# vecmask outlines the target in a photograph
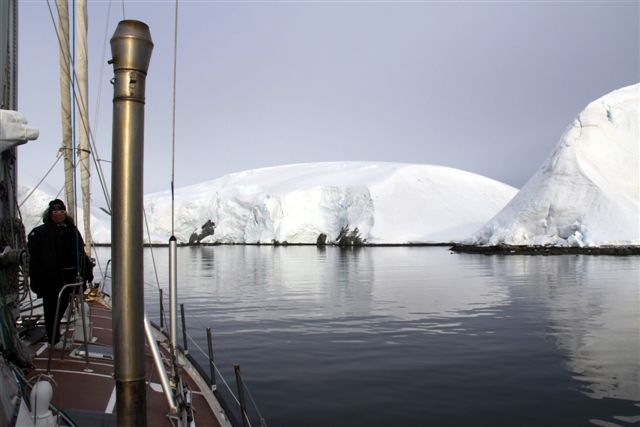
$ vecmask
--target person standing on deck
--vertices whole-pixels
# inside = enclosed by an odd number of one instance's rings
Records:
[[[46,333],[49,342],[57,343],[60,338],[59,327],[54,331],[54,325],[60,321],[68,307],[70,288],[61,297],[58,318],[55,319],[56,307],[58,300],[58,295],[63,286],[70,283],[93,281],[93,263],[84,251],[84,241],[72,218],[66,212],[66,208],[62,200],[56,199],[50,202],[48,207],[43,214],[43,224],[34,228],[28,235],[28,247],[30,259],[29,272],[31,283],[31,288],[43,301]]]

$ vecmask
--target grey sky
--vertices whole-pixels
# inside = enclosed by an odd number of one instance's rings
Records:
[[[520,188],[551,151],[569,123],[589,102],[615,89],[640,81],[640,3],[636,1],[597,1],[323,2],[203,2],[180,2],[179,7],[176,149],[176,187],[182,187],[240,170],[291,163],[343,160],[368,160],[438,164],[476,172]],[[40,139],[20,150],[20,180],[33,185],[53,163],[60,141],[57,40],[45,1],[20,3],[20,63],[19,108],[41,132]],[[171,121],[174,2],[141,1],[125,4],[126,18],[144,20],[150,27],[155,46],[147,83],[145,193],[171,189]],[[112,78],[108,41],[122,15],[122,3],[89,2],[90,113],[101,158],[110,159]],[[62,163],[47,182],[58,190],[62,187]]]

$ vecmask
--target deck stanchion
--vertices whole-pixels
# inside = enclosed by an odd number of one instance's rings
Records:
[[[245,400],[244,387],[242,382],[240,366],[235,363],[234,368],[235,374],[238,392],[238,396],[240,404],[242,423],[243,427],[249,427],[249,422],[248,417],[246,411],[246,404]]]
[[[160,329],[163,330],[164,328],[164,315],[163,296],[163,290],[161,289],[159,289],[160,309]]]
[[[93,372],[93,370],[89,368],[89,348],[88,339],[87,333],[89,329],[87,323],[89,314],[84,311],[89,309],[88,304],[86,308],[85,307],[84,296],[79,287],[77,291],[78,295],[78,299],[80,307],[81,322],[83,330],[83,340],[85,352],[85,364],[84,372]]]
[[[65,323],[65,328],[64,333],[61,334],[61,339],[63,343],[63,347],[60,351],[60,359],[63,360],[66,358],[64,352],[67,346],[67,337],[69,330],[70,319],[71,319],[74,313],[73,300],[73,294],[69,294],[67,297],[68,300],[67,305],[67,319]],[[55,336],[55,329],[54,334]]]
[[[177,239],[172,235],[169,240],[169,312],[170,310],[169,319],[169,332],[171,346],[177,347],[177,306],[178,302],[177,297]]]
[[[184,310],[184,304],[180,304],[181,315],[182,325],[183,343],[184,355],[188,354],[187,340],[186,327],[185,317]]]
[[[53,330],[57,331],[61,323],[57,320],[60,316],[60,301],[65,291],[70,288],[82,285],[82,283],[72,283],[63,286],[59,292],[56,307]],[[52,337],[48,337],[50,338],[47,366],[47,370],[46,371],[47,375],[51,375],[51,359],[53,354],[55,342],[55,332]],[[61,354],[61,360],[64,360],[64,351],[66,347],[66,337],[68,330],[68,321],[66,327],[67,328],[60,338],[62,339],[63,344],[63,348],[60,350]],[[68,305],[71,306],[71,303]]]
[[[214,355],[213,350],[213,345],[211,329],[212,328],[208,327],[206,329],[207,334],[208,348],[209,363],[210,371],[210,377],[211,381],[210,386],[212,391],[215,391],[217,388],[216,384],[215,371]]]

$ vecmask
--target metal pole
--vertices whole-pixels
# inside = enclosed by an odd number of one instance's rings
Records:
[[[88,319],[88,314],[85,310],[85,304],[83,294],[80,290],[81,288],[80,286],[77,290],[80,309],[81,320],[83,331],[83,338],[85,353],[85,365],[84,372],[93,372],[89,367],[89,358],[88,335],[87,337],[88,327],[87,323]],[[88,304],[86,308],[88,311]],[[83,284],[85,282],[80,282]]]
[[[120,22],[111,40],[112,58],[111,62],[114,67],[114,98],[112,160],[112,202],[113,318],[114,375],[116,382],[116,409],[118,426],[146,426],[146,406],[144,318],[143,259],[143,162],[145,83],[153,45],[148,25],[138,21],[126,20]]]
[[[60,303],[62,296],[66,290],[75,287],[82,285],[82,281],[78,283],[72,283],[64,285],[59,291],[56,306],[56,310],[54,319],[53,332],[50,338],[50,343],[49,354],[46,373],[50,376],[51,359],[53,352],[55,343],[55,339],[56,331],[58,331],[59,325],[60,307]],[[64,355],[64,349],[66,346],[66,331],[61,337],[63,340],[63,349],[61,349],[61,355]]]
[[[169,320],[170,324],[169,328],[171,345],[175,348],[177,345],[177,242],[175,236],[171,236],[169,240],[169,302],[170,318]]]
[[[213,392],[217,389],[216,383],[215,372],[215,368],[213,348],[213,342],[212,337],[211,328],[206,328],[208,345],[208,353],[209,359],[210,375],[211,383],[210,385]]]
[[[188,354],[186,326],[184,308],[184,304],[180,304],[181,316],[182,325],[183,343],[183,348],[184,354]]]
[[[145,335],[150,348],[155,367],[161,383],[171,414],[176,414],[178,411],[173,395],[173,391],[170,386],[170,382],[166,371],[165,370],[161,355],[156,341],[154,338],[150,323],[145,313],[144,318]]]
[[[164,314],[163,295],[163,290],[161,289],[159,289],[160,309],[160,330],[163,330],[164,328],[164,318],[165,312]]]
[[[242,381],[240,367],[239,365],[235,364],[234,367],[237,386],[238,392],[238,396],[240,404],[241,415],[243,427],[249,427],[249,422],[248,417],[246,413],[246,404],[244,392],[244,387]]]
[[[0,108],[8,110],[18,110],[18,20],[19,6],[17,0],[0,1],[0,50],[0,72],[1,76],[0,99]],[[0,211],[0,220],[7,221],[19,218],[17,208],[16,194],[17,188],[8,184],[17,182],[17,148],[14,147],[1,153],[0,175],[4,181],[4,186],[7,200]],[[21,248],[26,245],[18,243],[17,236],[12,238],[8,243],[12,248]]]

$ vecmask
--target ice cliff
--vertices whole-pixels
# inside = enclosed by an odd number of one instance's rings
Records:
[[[342,229],[357,230],[360,238],[371,244],[437,243],[458,241],[481,226],[509,201],[516,192],[514,188],[482,176],[446,167],[425,165],[376,162],[329,162],[290,165],[251,170],[227,175],[211,181],[179,189],[176,193],[176,238],[185,243],[208,219],[216,223],[215,235],[205,238],[204,242],[241,243],[315,243],[320,235],[327,235],[327,243],[334,242]],[[147,195],[145,202],[153,241],[165,242],[170,235],[171,205],[170,193],[164,192]]]

